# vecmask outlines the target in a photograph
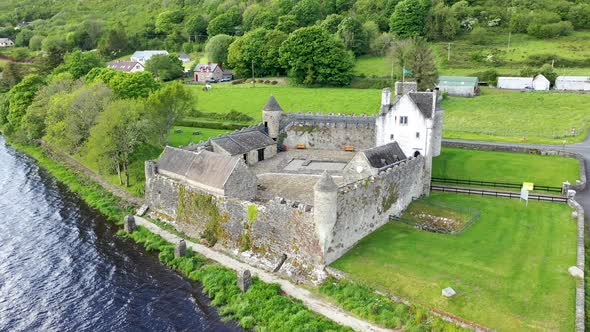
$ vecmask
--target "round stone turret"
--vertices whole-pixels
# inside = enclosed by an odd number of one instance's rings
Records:
[[[271,95],[267,102],[264,106],[262,112],[263,121],[264,125],[268,132],[268,134],[272,139],[277,140],[279,133],[280,124],[280,120],[283,114],[283,110],[276,100],[274,96]]]
[[[332,260],[328,257],[327,257],[332,238],[333,229],[337,218],[337,201],[338,187],[326,170],[320,178],[314,186],[314,223],[321,250],[321,260],[323,264],[327,264]]]

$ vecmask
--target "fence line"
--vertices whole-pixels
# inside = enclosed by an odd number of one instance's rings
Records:
[[[458,193],[473,195],[488,196],[510,198],[520,198],[520,194],[516,193],[506,192],[501,192],[489,190],[476,189],[457,187],[452,187],[441,185],[431,185],[431,190],[436,191]],[[567,203],[567,197],[561,197],[544,195],[536,194],[529,194],[528,199],[533,200],[554,202]]]
[[[520,189],[523,185],[520,183],[496,182],[489,181],[475,180],[459,179],[436,177],[432,177],[432,182],[443,183],[455,184],[474,185],[494,187]],[[561,193],[563,188],[554,186],[534,185],[535,190],[541,190],[551,192],[556,192]]]
[[[539,137],[556,139],[574,137],[580,135],[586,126],[582,125],[572,128],[574,129],[567,129],[546,131],[524,130],[491,129],[481,128],[469,128],[465,127],[457,128],[444,127],[444,131],[460,132],[485,135],[496,136],[526,137]]]

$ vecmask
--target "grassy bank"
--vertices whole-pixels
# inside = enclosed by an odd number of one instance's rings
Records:
[[[482,95],[475,98],[450,97],[445,99],[442,104],[445,110],[444,119],[444,130],[443,134],[445,138],[470,139],[493,141],[562,144],[564,139],[569,143],[581,141],[585,138],[587,125],[590,118],[590,108],[584,106],[590,102],[590,95],[570,93],[552,93],[536,92],[526,93],[488,89],[482,89]],[[576,128],[576,137],[563,137],[571,132],[572,128]]]
[[[201,141],[205,141],[212,137],[215,137],[221,134],[224,134],[228,132],[227,130],[219,129],[212,129],[196,127],[178,126],[174,126],[170,132],[169,141],[169,145],[175,147],[183,146],[187,146],[191,143],[198,143]],[[202,133],[199,135],[192,135],[194,131],[199,131]],[[182,132],[177,132],[178,129]]]
[[[413,302],[448,312],[468,320],[502,331],[559,330],[573,330],[574,318],[575,280],[566,272],[569,266],[576,265],[576,226],[570,215],[572,210],[565,204],[534,202],[529,202],[528,207],[518,200],[474,196],[433,193],[427,200],[433,202],[477,209],[481,211],[481,218],[459,236],[433,233],[421,231],[402,223],[389,223],[365,238],[342,258],[335,262],[333,266],[346,272],[355,279],[369,284],[389,293],[399,295]],[[459,293],[454,297],[447,299],[441,295],[441,289],[451,286]]]
[[[202,86],[194,86],[190,87],[197,98],[199,111],[209,113],[226,113],[234,110],[250,116],[255,119],[252,123],[259,123],[261,119],[261,110],[270,96],[274,96],[285,111],[307,111],[328,113],[359,114],[375,114],[379,109],[381,95],[379,90],[371,89],[325,88],[307,88],[287,86],[257,85],[254,89],[248,84],[233,85],[229,84],[215,84],[210,92],[201,91]]]
[[[443,148],[440,156],[433,158],[433,177],[441,177],[446,178],[515,183],[530,182],[540,185],[561,187],[563,181],[568,181],[573,184],[579,177],[579,163],[576,159],[557,156],[547,156],[519,153],[484,151],[449,148]]]

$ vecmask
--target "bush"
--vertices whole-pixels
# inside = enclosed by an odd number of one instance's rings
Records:
[[[479,45],[483,45],[488,44],[490,38],[489,37],[490,35],[488,31],[484,28],[480,27],[477,27],[473,29],[469,35],[469,38],[473,44]]]
[[[375,77],[363,77],[359,76],[353,78],[351,82],[350,87],[357,89],[380,89],[391,86],[391,78]]]
[[[231,81],[232,82],[230,83],[235,85],[244,83],[246,81],[243,79],[239,79]]]
[[[474,76],[478,77],[480,81],[486,82],[491,85],[496,85],[497,83],[497,78],[499,75],[497,71],[493,69],[489,70],[488,70],[471,74],[470,76]]]
[[[535,23],[531,24],[527,29],[528,34],[532,35],[538,38],[552,38],[560,36],[565,36],[570,35],[574,31],[572,23],[568,21],[561,21],[561,22],[545,24]]]
[[[274,80],[270,83],[273,85],[277,85],[278,83],[278,81]]]
[[[525,62],[529,66],[539,67],[545,64],[549,64],[553,62],[556,67],[586,67],[590,66],[590,58],[582,59],[568,59],[555,54],[535,54],[533,55],[529,55]]]

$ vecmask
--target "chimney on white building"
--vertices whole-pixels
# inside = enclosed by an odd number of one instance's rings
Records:
[[[417,92],[417,82],[410,82],[406,81],[404,82],[396,82],[395,85],[395,96],[401,96],[411,92]]]
[[[381,106],[387,106],[391,104],[391,89],[387,87],[387,88],[382,89],[382,95],[381,102]]]

